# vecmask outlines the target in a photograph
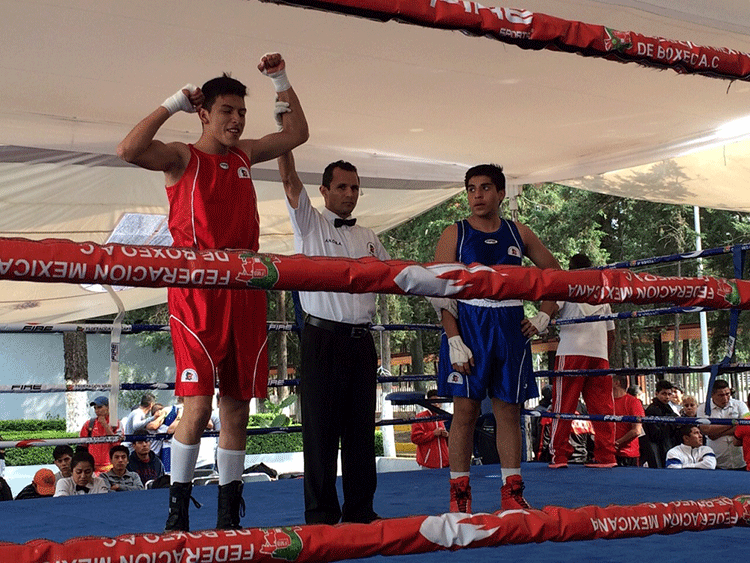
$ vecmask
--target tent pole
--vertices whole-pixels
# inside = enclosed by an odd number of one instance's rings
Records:
[[[699,313],[702,357],[702,363],[704,366],[710,364],[708,346],[707,328],[706,311]],[[696,251],[699,252],[702,250],[702,245],[700,219],[700,209],[697,205],[693,207],[694,215],[694,229],[696,233],[695,246]],[[710,372],[703,372],[703,391],[706,397],[708,392],[707,388],[710,378]],[[703,269],[702,258],[697,258],[697,275],[700,276],[703,274]]]
[[[507,200],[509,205],[509,218],[513,221],[517,221],[519,212],[518,203],[518,197],[522,192],[522,185],[518,184],[514,184],[510,183],[506,187]]]

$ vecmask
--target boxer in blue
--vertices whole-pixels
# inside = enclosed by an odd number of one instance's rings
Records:
[[[521,300],[498,301],[487,299],[458,300],[432,299],[445,331],[441,348],[438,381],[439,394],[454,397],[454,410],[449,447],[451,474],[451,511],[471,512],[471,493],[469,475],[475,424],[480,412],[480,403],[487,395],[491,398],[497,426],[497,445],[503,480],[501,492],[503,510],[530,507],[523,496],[524,485],[520,472],[521,450],[520,409],[525,400],[538,396],[531,363],[530,338],[546,329],[554,302],[543,302],[537,315],[529,319],[525,319]],[[486,265],[521,265],[524,255],[540,268],[560,269],[559,263],[531,230],[521,223],[502,219],[498,208],[505,196],[505,178],[501,167],[487,163],[469,169],[464,179],[471,213],[469,217],[446,228],[437,244],[435,262],[480,263]]]

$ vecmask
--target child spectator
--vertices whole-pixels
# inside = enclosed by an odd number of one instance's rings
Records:
[[[666,467],[672,469],[716,469],[716,457],[714,451],[709,447],[703,445],[703,435],[700,429],[697,425],[686,425],[680,428],[680,434],[682,443],[670,449],[667,454],[666,459]]]
[[[448,450],[448,432],[442,420],[429,422],[416,422],[412,424],[411,435],[411,440],[417,447],[417,463],[421,466],[427,468],[440,468],[449,467]],[[433,417],[435,414],[432,410],[428,409],[417,414],[417,418]],[[438,396],[437,390],[433,389],[427,392],[427,400]]]
[[[682,404],[682,408],[679,415],[683,417],[697,417],[697,411],[698,405],[697,400],[692,396],[688,395],[683,398]]]
[[[120,431],[120,426],[118,421],[114,426],[110,424],[109,401],[106,396],[97,396],[89,405],[94,408],[95,416],[87,421],[80,430],[80,437],[86,437],[112,436]],[[109,456],[109,450],[114,443],[110,442],[103,442],[89,444],[89,450],[95,461],[95,471],[97,475],[103,472],[108,471],[111,467]]]

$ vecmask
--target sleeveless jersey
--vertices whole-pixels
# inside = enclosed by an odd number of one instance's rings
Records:
[[[487,266],[502,265],[521,265],[525,249],[518,229],[514,223],[501,218],[501,224],[498,230],[492,233],[487,233],[474,229],[467,220],[457,221],[457,245],[456,252],[458,261],[467,265],[476,262]]]
[[[469,377],[452,370],[446,335],[442,334],[438,375],[438,391],[442,396],[465,397],[481,402],[487,395],[512,404],[522,404],[525,400],[539,396],[532,369],[530,344],[521,331],[521,323],[524,318],[522,300],[510,300],[473,299],[457,301],[459,333],[466,344],[473,352],[475,364]],[[497,231],[490,233],[482,232],[472,228],[467,219],[457,222],[456,259],[464,264],[479,263],[487,266],[502,265],[521,265],[525,249],[519,231],[514,223],[501,218],[501,224]]]
[[[176,371],[175,396],[212,395],[218,383],[221,395],[241,400],[267,396],[267,344],[265,292],[252,290],[202,289],[171,287],[167,289]],[[169,226],[175,246],[199,249],[246,249],[257,251],[259,247],[259,219],[256,196],[250,173],[250,160],[244,152],[232,147],[225,156],[207,154],[190,145],[191,157],[185,172],[178,182],[166,188],[170,205]]]
[[[257,251],[259,247],[259,219],[256,196],[250,173],[250,160],[244,152],[232,147],[226,155],[214,155],[205,153],[190,145],[191,157],[185,172],[177,183],[166,188],[170,206],[169,219],[169,229],[174,241],[174,246],[202,249],[246,249]]]

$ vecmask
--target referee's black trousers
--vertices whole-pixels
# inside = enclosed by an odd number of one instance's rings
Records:
[[[369,522],[376,516],[373,510],[373,501],[377,479],[374,441],[377,357],[373,340],[369,331],[359,339],[306,324],[302,332],[300,394],[303,430],[305,517],[307,523],[337,524],[340,520],[347,522]],[[343,505],[340,509],[336,486],[339,441],[341,446]]]

